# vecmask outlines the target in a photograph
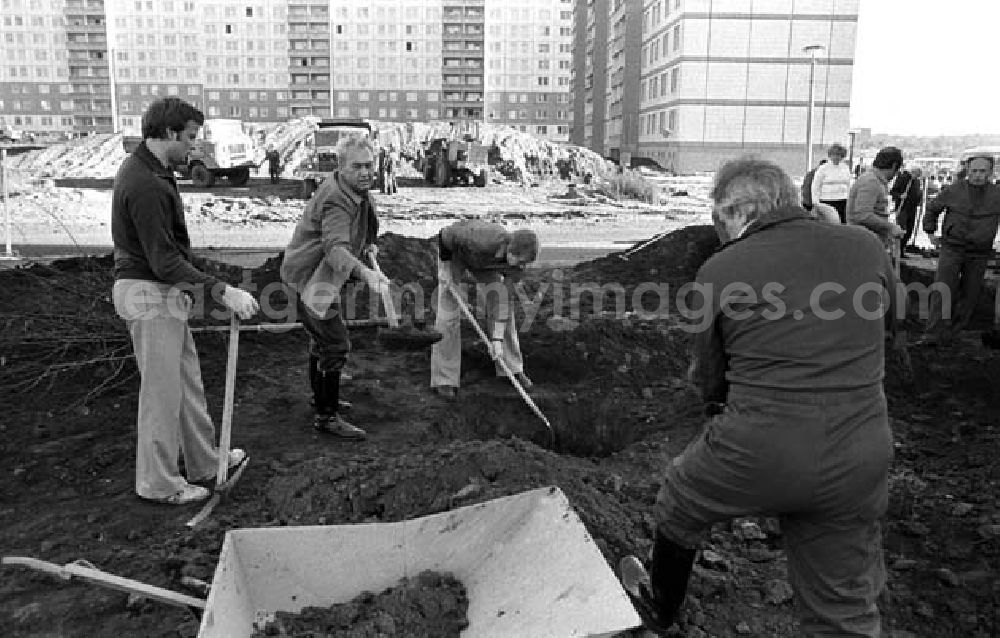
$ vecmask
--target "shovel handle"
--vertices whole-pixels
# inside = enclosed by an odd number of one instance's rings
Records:
[[[495,360],[500,366],[521,397],[531,410],[542,421],[553,437],[554,431],[549,421],[524,389],[502,357],[497,357]],[[456,301],[462,312],[475,329],[481,341],[490,349],[491,342],[462,298],[452,285],[447,285],[447,289]]]
[[[392,299],[391,290],[388,284],[383,284],[379,286],[379,291],[385,310],[388,322],[390,328],[399,328],[400,324],[398,316]],[[373,270],[384,277],[384,274],[379,266],[374,254],[370,254],[370,259]]]
[[[217,487],[223,485],[227,478],[232,422],[239,341],[240,326],[238,317],[234,312],[231,317],[229,332],[228,355],[226,369],[224,403],[218,451],[217,480]]]

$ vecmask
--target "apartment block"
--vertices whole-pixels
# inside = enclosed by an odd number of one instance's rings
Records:
[[[581,0],[576,3],[575,10],[573,40],[573,71],[571,75],[571,91],[573,102],[573,121],[570,140],[573,144],[590,149],[599,154],[604,155],[606,91],[607,82],[608,44],[607,32],[608,20],[608,0]]]
[[[850,98],[859,0],[645,0],[643,4],[641,49],[638,154],[681,172],[712,171],[724,160],[748,153],[775,160],[793,174],[805,173],[810,74],[812,69],[814,96],[812,131],[815,158],[825,156],[825,147],[834,142],[848,143]],[[806,48],[818,45],[814,69],[812,55]]]
[[[627,165],[637,150],[639,131],[638,105],[640,97],[640,73],[641,35],[643,11],[642,0],[608,0],[608,47],[606,69],[604,146],[606,155]]]

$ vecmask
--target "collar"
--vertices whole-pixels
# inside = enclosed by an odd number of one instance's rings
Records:
[[[781,224],[802,219],[811,220],[806,212],[798,206],[788,206],[774,212],[764,221],[758,219],[745,226],[737,238],[733,239],[719,247],[719,251],[764,230],[772,228]]]
[[[356,205],[360,205],[363,200],[367,199],[367,194],[362,195],[358,193],[352,188],[345,184],[341,180],[339,171],[335,171],[334,174],[338,188]]]
[[[155,174],[161,177],[173,180],[173,172],[162,164],[158,158],[149,150],[145,140],[143,140],[133,153],[135,157],[147,165],[150,170]]]

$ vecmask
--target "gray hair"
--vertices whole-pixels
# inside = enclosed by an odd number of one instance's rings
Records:
[[[370,152],[374,155],[374,148],[371,140],[366,136],[359,134],[351,134],[340,138],[337,143],[335,149],[335,153],[338,158],[342,158],[350,153],[361,150],[366,150]]]
[[[789,175],[776,164],[769,161],[748,156],[726,162],[717,172],[710,195],[720,213],[728,216],[737,211],[744,213],[749,221],[766,218],[779,209],[800,205],[800,195]]]

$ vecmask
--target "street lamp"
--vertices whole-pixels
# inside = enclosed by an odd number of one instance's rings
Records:
[[[807,148],[806,161],[806,172],[812,169],[813,161],[813,133],[812,129],[815,98],[815,93],[814,80],[817,54],[825,48],[817,43],[803,47],[802,51],[810,55],[810,66],[809,89],[806,129],[806,144]]]

